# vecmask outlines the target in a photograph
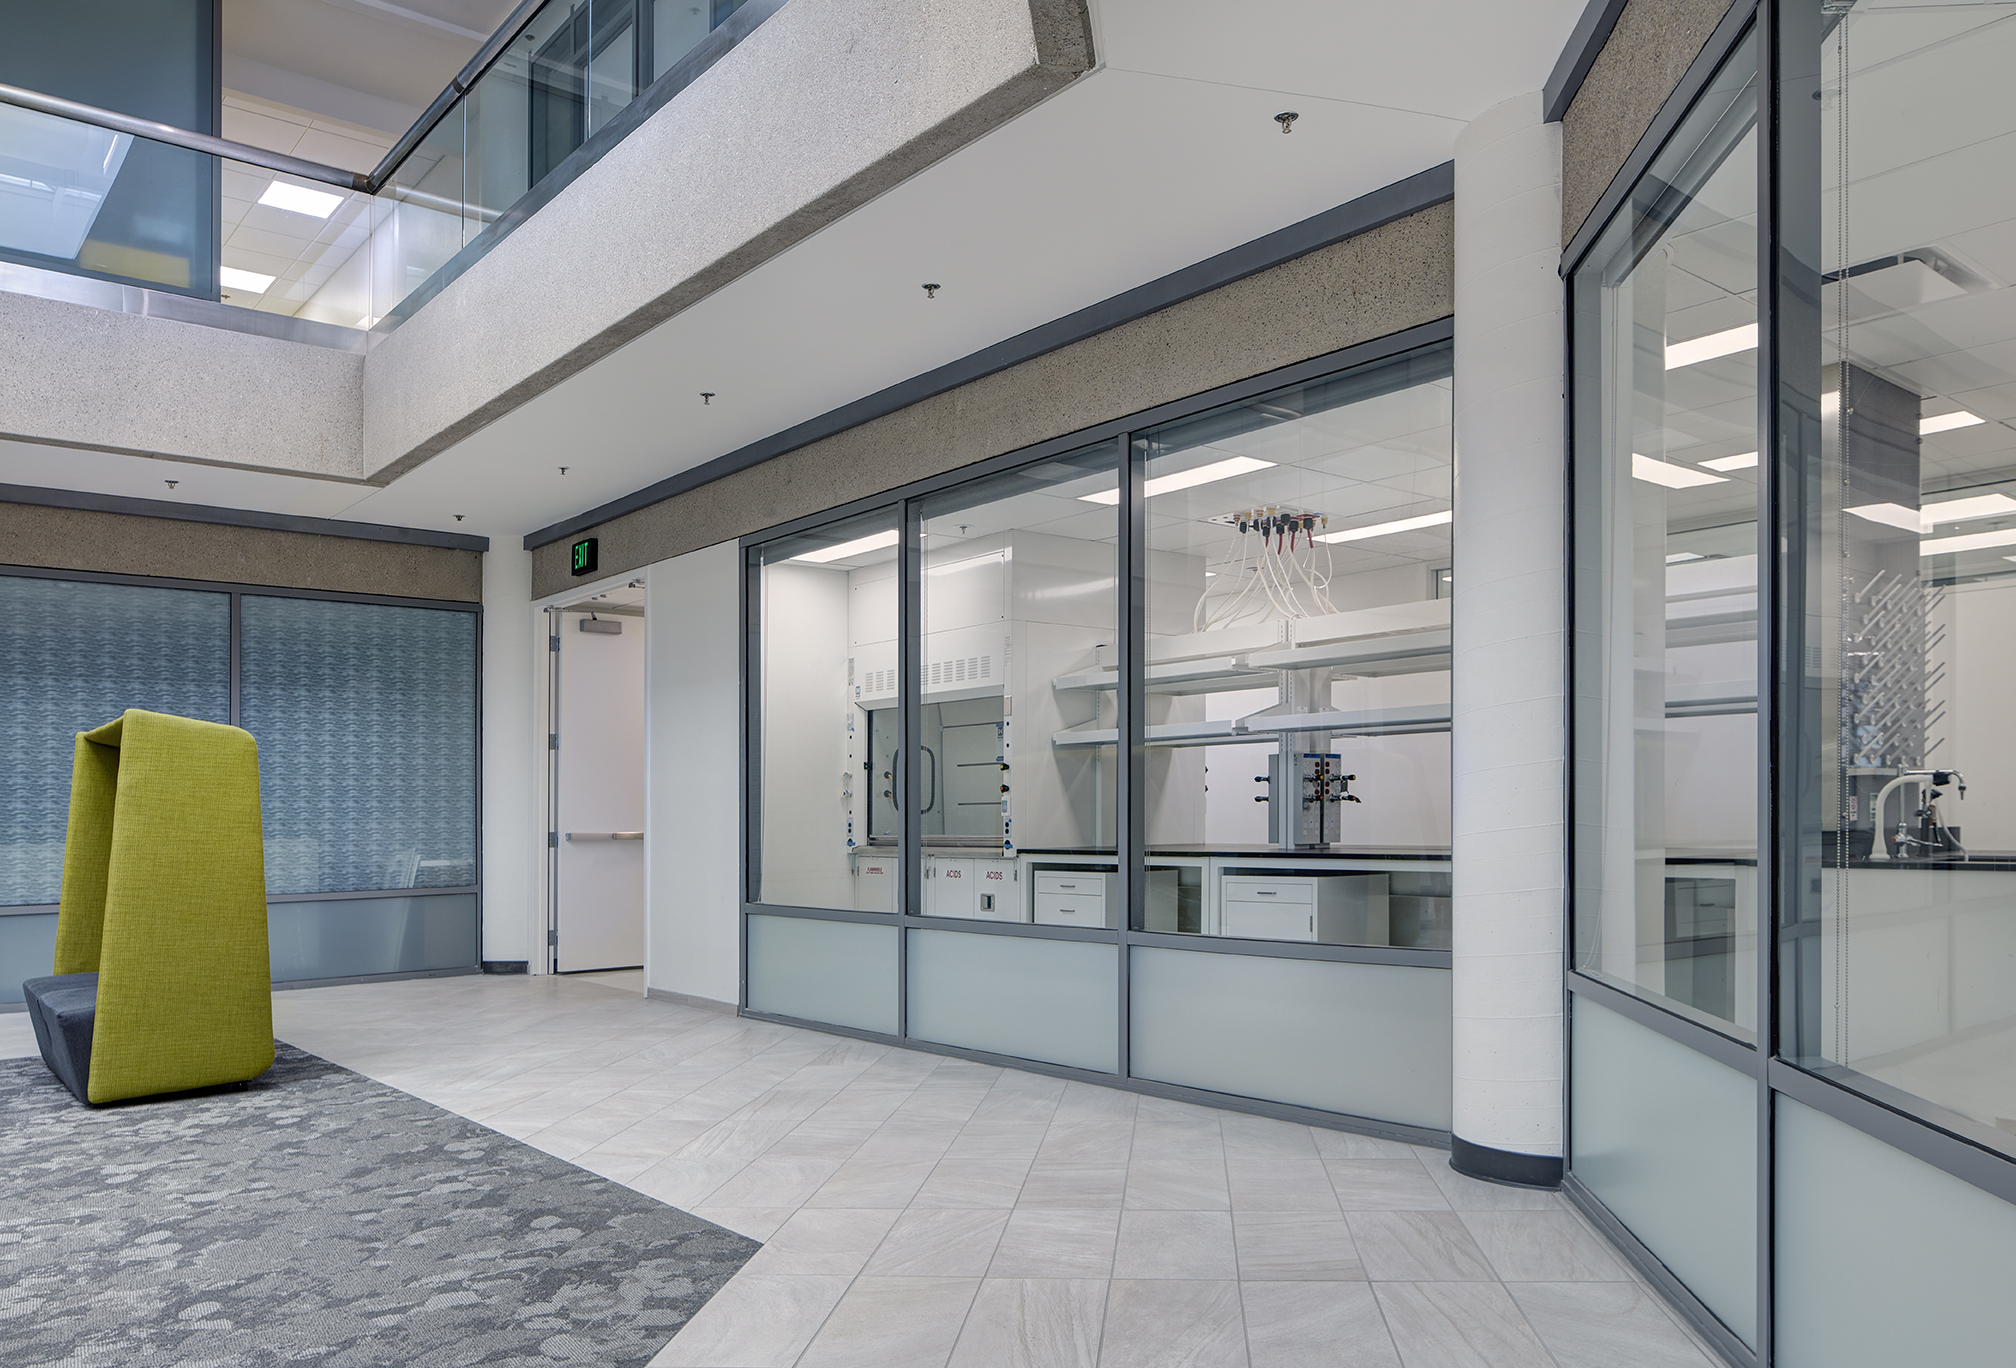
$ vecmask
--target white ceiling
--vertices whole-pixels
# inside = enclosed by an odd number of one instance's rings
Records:
[[[1428,0],[1402,6],[1358,0],[1095,0],[1101,67],[1041,105],[737,281],[383,489],[286,476],[0,443],[0,480],[485,534],[512,540],[910,377],[1447,160],[1467,118],[1543,83],[1582,7],[1582,0]],[[1287,108],[1302,115],[1285,138],[1271,116]],[[921,282],[945,286],[927,301]]]

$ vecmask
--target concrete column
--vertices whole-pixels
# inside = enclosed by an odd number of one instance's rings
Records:
[[[533,958],[541,855],[535,837],[541,776],[534,772],[535,740],[533,716],[535,673],[542,659],[534,650],[531,599],[531,553],[519,548],[517,537],[498,537],[483,557],[482,747],[483,961],[521,967]]]
[[[1453,894],[1453,1167],[1481,1179],[1552,1186],[1560,1180],[1562,1147],[1562,938],[1565,880],[1564,289],[1560,277],[1560,128],[1542,121],[1542,97],[1537,92],[1500,103],[1477,118],[1456,140],[1454,398],[1456,483],[1453,573],[1452,776]]]

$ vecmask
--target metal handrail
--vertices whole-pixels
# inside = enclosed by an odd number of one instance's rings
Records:
[[[504,53],[547,2],[543,0],[521,0],[520,4],[385,155],[370,174],[368,193],[375,194],[388,182],[406,158],[434,129],[458,100],[462,98]]]
[[[376,189],[370,176],[184,129],[0,83],[0,102],[34,111],[210,155],[217,156],[371,195]]]

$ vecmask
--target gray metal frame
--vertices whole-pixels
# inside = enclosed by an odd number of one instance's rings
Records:
[[[1313,379],[1452,344],[1452,321],[1446,319],[1334,352],[769,528],[742,538],[741,620],[742,828],[741,983],[737,1009],[745,1016],[1207,1105],[1444,1148],[1450,1144],[1449,1132],[1164,1083],[1131,1075],[1129,980],[1133,947],[1448,970],[1449,951],[1231,939],[1137,930],[1145,904],[1146,817],[1138,800],[1144,774],[1145,686],[1137,642],[1146,616],[1146,446],[1136,436],[1147,428]],[[1125,751],[1118,777],[1118,866],[1124,914],[1117,929],[1053,926],[810,907],[756,901],[762,841],[760,792],[762,750],[760,580],[762,547],[781,538],[882,512],[900,528],[898,619],[899,721],[902,739],[898,794],[915,793],[920,782],[922,509],[924,499],[948,488],[1109,443],[1122,474],[1115,557],[1123,569],[1116,621],[1120,679],[1117,720]],[[1086,1070],[912,1038],[908,1026],[908,942],[911,928],[1115,945],[1118,980],[1117,1073]],[[898,1031],[886,1034],[754,1010],[748,1006],[748,923],[753,915],[891,926],[898,929]],[[897,856],[902,866],[900,909],[921,907],[921,815],[903,801]]]
[[[275,984],[276,988],[426,978],[481,972],[484,916],[483,863],[483,607],[480,603],[304,589],[233,582],[183,579],[0,564],[0,577],[35,578],[228,594],[229,603],[228,687],[230,723],[239,725],[241,686],[241,599],[246,596],[306,599],[461,612],[474,615],[476,632],[472,664],[475,680],[473,803],[474,849],[478,880],[477,884],[436,888],[269,895],[268,906],[306,902],[476,895],[477,958],[470,966],[441,970],[408,971],[328,980],[291,980]],[[58,904],[0,907],[0,916],[56,912]]]
[[[1569,288],[1588,251],[1724,60],[1755,31],[1759,60],[1759,433],[1764,490],[1758,525],[1759,619],[1759,891],[1756,1043],[1737,1040],[1575,968],[1572,907],[1564,935],[1564,1002],[1571,1012],[1576,998],[1596,1003],[1756,1080],[1757,1350],[1743,1344],[1575,1176],[1571,1107],[1564,1117],[1567,1197],[1606,1233],[1715,1349],[1739,1368],[1766,1368],[1773,1362],[1774,1230],[1777,1098],[1789,1097],[2002,1200],[2016,1203],[2016,1139],[1851,1070],[1804,1068],[1782,1056],[1786,1005],[1781,942],[1793,935],[1800,902],[1801,796],[1809,711],[1803,693],[1808,479],[1818,452],[1818,267],[1800,257],[1796,243],[1818,213],[1819,104],[1812,99],[1821,41],[1835,18],[1816,4],[1771,0],[1738,1],[1725,16],[1563,255],[1561,272]],[[1563,1040],[1572,1089],[1572,1032]],[[1570,727],[1569,774],[1573,774],[1574,729]],[[1574,528],[1569,549],[1571,614]]]

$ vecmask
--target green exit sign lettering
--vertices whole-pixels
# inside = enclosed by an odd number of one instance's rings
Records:
[[[598,567],[598,540],[592,537],[572,543],[570,551],[570,566],[572,575],[577,577],[595,573]]]

